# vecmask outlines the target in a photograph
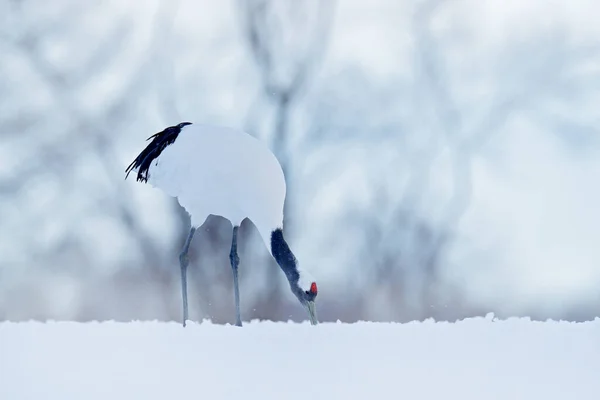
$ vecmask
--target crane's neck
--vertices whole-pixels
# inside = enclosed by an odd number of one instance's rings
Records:
[[[300,276],[298,269],[297,261],[284,238],[282,228],[277,228],[271,232],[271,253],[285,274],[290,284],[297,286]]]

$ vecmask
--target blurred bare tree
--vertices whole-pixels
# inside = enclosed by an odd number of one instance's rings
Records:
[[[343,270],[320,295],[319,316],[326,320],[370,320],[453,319],[490,311],[493,305],[469,300],[443,277],[449,273],[448,253],[457,242],[459,224],[472,199],[472,165],[490,140],[508,131],[515,120],[523,120],[566,143],[591,143],[597,114],[586,112],[600,85],[599,70],[588,67],[600,60],[600,45],[580,46],[569,37],[568,28],[552,24],[528,36],[512,33],[487,55],[474,50],[476,39],[453,8],[457,3],[438,0],[409,0],[395,30],[410,39],[409,52],[403,60],[403,70],[380,79],[369,70],[369,62],[337,61],[333,69],[322,68],[340,3],[324,0],[239,0],[229,25],[203,39],[180,24],[183,6],[199,8],[184,1],[158,1],[156,9],[106,2],[95,4],[61,0],[50,3],[27,0],[0,3],[0,206],[0,320],[37,318],[88,319],[180,319],[181,313],[177,256],[187,232],[188,216],[175,201],[123,180],[125,166],[145,138],[167,125],[186,119],[192,113],[194,119],[245,125],[246,131],[268,142],[283,165],[288,184],[284,225],[294,249],[311,242],[312,263],[334,263]],[[234,300],[227,250],[232,236],[227,222],[215,216],[197,234],[191,251],[190,308],[192,319],[210,317],[216,322],[231,321]],[[304,318],[278,269],[250,223],[240,229],[242,313],[244,317],[281,320]],[[338,199],[327,215],[314,216],[313,199],[326,197]],[[229,96],[221,84],[230,81],[236,102],[217,102],[215,98]],[[583,308],[566,312],[581,318],[593,311]],[[543,309],[522,309],[530,316],[545,317]],[[225,69],[226,77],[216,83],[212,75]],[[211,43],[208,50],[198,51],[201,39]]]
[[[98,32],[86,28],[87,20],[98,12],[99,5],[74,4],[66,1],[43,6],[37,2],[20,1],[7,4],[2,17],[10,23],[3,25],[1,41],[7,55],[0,63],[4,73],[12,77],[1,100],[7,104],[0,118],[3,153],[15,155],[15,165],[0,177],[5,202],[18,202],[20,210],[12,219],[14,229],[3,230],[3,234],[23,235],[22,240],[12,240],[11,244],[24,246],[11,250],[22,256],[19,267],[29,270],[29,274],[53,281],[46,275],[60,266],[72,266],[68,274],[80,278],[90,273],[90,264],[94,264],[93,248],[102,238],[95,233],[85,234],[86,226],[101,220],[122,233],[123,246],[138,264],[144,265],[147,273],[160,275],[159,265],[164,261],[164,252],[140,223],[128,198],[131,194],[117,192],[123,188],[114,185],[115,172],[122,169],[115,148],[119,133],[127,129],[126,118],[138,105],[137,99],[144,91],[144,58],[139,58],[121,71],[127,73],[117,82],[111,82],[114,70],[129,51],[133,25],[129,15],[114,15],[110,30]],[[81,47],[82,42],[71,40],[79,31],[90,35],[85,47]],[[82,202],[79,197],[83,192],[87,194]],[[76,204],[78,210],[68,209]],[[28,96],[18,95],[27,92]]]
[[[374,86],[361,71],[348,70],[322,86],[313,108],[311,133],[315,136],[325,136],[338,142],[335,147],[362,148],[368,159],[380,161],[365,166],[370,175],[370,202],[347,208],[338,231],[351,232],[364,239],[358,243],[359,253],[349,275],[356,272],[364,289],[351,292],[342,306],[335,298],[327,299],[337,306],[334,315],[342,315],[351,320],[421,320],[429,317],[452,320],[482,313],[489,309],[467,301],[458,290],[441,281],[440,270],[446,263],[445,255],[454,242],[456,229],[469,205],[471,194],[471,163],[488,140],[502,131],[514,115],[520,114],[541,122],[553,114],[550,110],[536,109],[535,105],[555,103],[569,109],[573,94],[583,99],[590,90],[590,76],[576,74],[577,67],[598,58],[598,49],[569,47],[560,31],[555,28],[536,37],[524,39],[516,37],[498,51],[499,59],[486,71],[483,61],[455,65],[456,55],[469,46],[469,37],[462,32],[461,21],[433,30],[432,21],[452,6],[451,2],[425,0],[416,2],[410,28],[414,40],[413,69],[409,80],[388,81],[384,87]],[[494,81],[494,90],[466,102],[461,84]],[[472,82],[465,83],[462,75],[450,73],[450,68],[465,68]],[[314,169],[320,173],[333,162],[328,159]],[[354,100],[340,109],[339,102],[349,98]],[[439,170],[440,159],[445,159],[448,168]],[[344,308],[352,303],[352,312]],[[578,117],[572,117],[569,124],[574,123]],[[390,147],[395,153],[388,157]],[[343,159],[346,166],[352,161]]]

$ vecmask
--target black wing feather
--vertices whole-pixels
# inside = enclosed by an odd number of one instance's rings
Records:
[[[192,123],[187,122],[183,122],[177,125],[169,127],[149,137],[146,141],[153,139],[126,169],[126,180],[130,172],[137,168],[138,169],[136,181],[147,182],[149,169],[152,162],[159,157],[162,151],[176,140],[183,127]]]

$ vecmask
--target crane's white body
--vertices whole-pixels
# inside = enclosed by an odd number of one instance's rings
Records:
[[[180,204],[190,214],[192,226],[200,227],[209,215],[221,216],[231,221],[233,225],[240,225],[245,218],[250,219],[257,228],[270,251],[270,233],[277,228],[283,228],[283,211],[286,192],[286,183],[280,163],[266,145],[245,132],[230,128],[193,124],[183,127],[174,143],[166,147],[154,162],[148,173],[148,183],[170,195],[177,198]]]
[[[297,260],[283,236],[283,214],[286,191],[285,179],[280,163],[268,147],[247,133],[236,129],[181,122],[151,136],[152,140],[126,169],[126,179],[131,171],[136,171],[136,181],[145,182],[171,196],[175,197],[190,215],[192,226],[179,257],[181,270],[181,276],[184,326],[188,316],[187,285],[188,250],[196,228],[203,225],[209,215],[221,216],[229,220],[233,226],[230,260],[233,274],[236,314],[236,325],[241,326],[238,274],[237,233],[242,221],[247,218],[256,226],[265,244],[287,278],[291,291],[308,311],[311,324],[317,325],[315,301],[318,292],[316,282],[299,268]]]

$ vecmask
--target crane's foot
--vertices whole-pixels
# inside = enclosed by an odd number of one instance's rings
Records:
[[[233,231],[232,244],[230,254],[230,261],[232,270],[234,289],[235,310],[236,314],[236,326],[242,327],[240,308],[240,301],[239,286],[238,275],[239,257],[237,253],[237,237],[239,226],[234,226]]]
[[[188,253],[191,242],[195,232],[195,228],[193,226],[189,232],[189,233],[179,257],[181,273],[181,291],[182,295],[183,315],[183,319],[182,323],[183,327],[186,327],[186,322],[188,319],[188,308],[187,285],[187,268],[189,264],[189,260]]]

